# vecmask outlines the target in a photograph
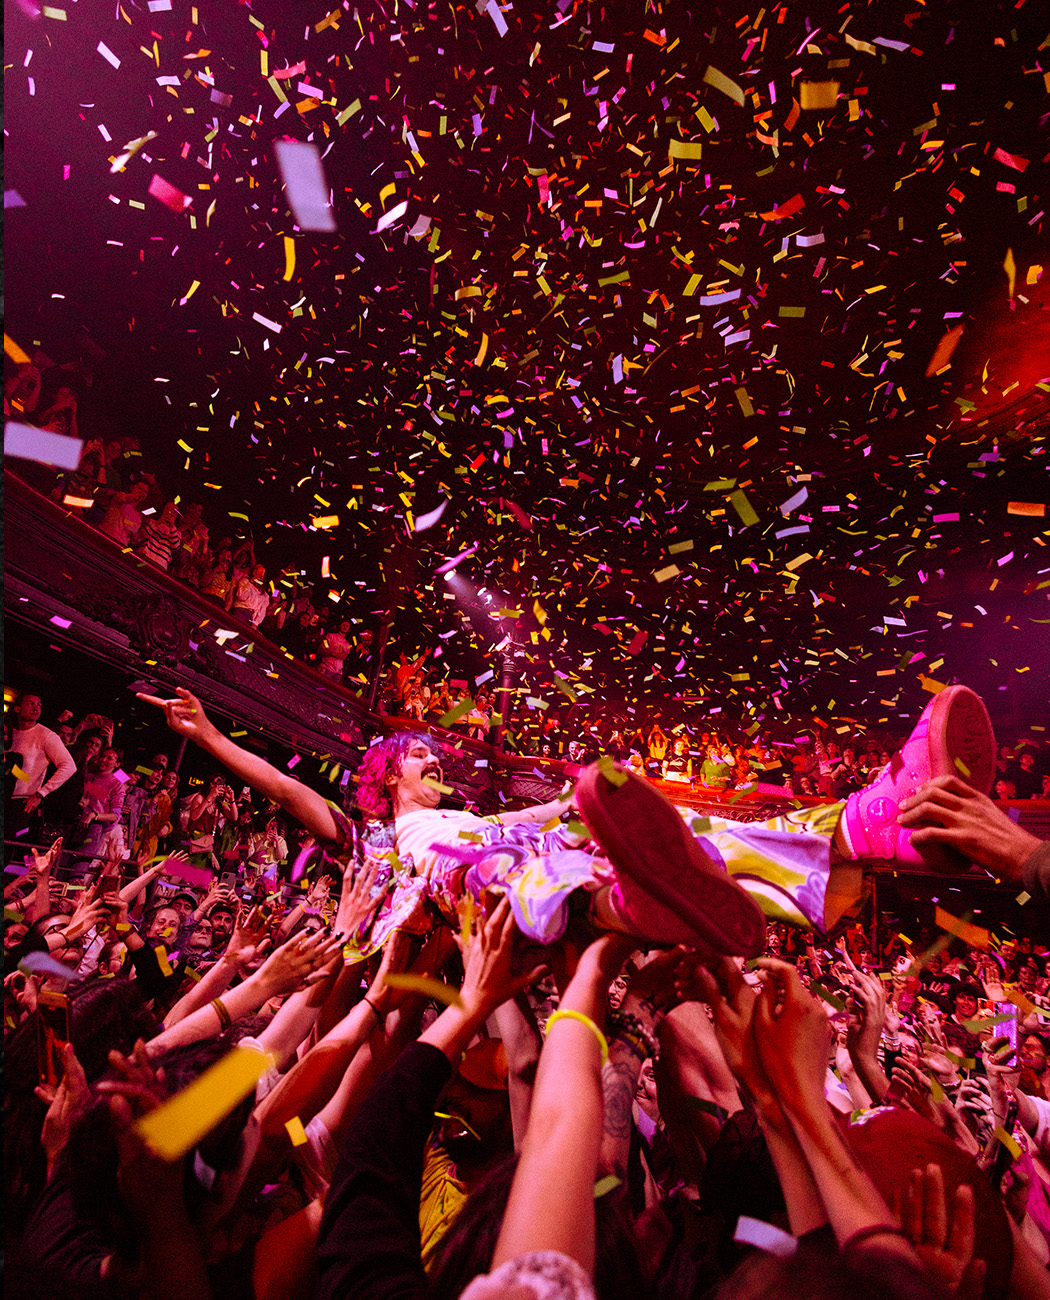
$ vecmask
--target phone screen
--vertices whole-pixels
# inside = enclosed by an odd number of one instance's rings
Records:
[[[38,997],[38,1060],[39,1078],[42,1085],[57,1086],[65,1074],[61,1053],[62,1045],[69,1041],[69,999],[67,995],[44,990]]]
[[[995,1017],[1004,1017],[994,1028],[997,1035],[1006,1036],[1009,1040],[1013,1055],[1016,1059],[1019,1041],[1018,1009],[1014,1003],[1002,1001],[994,1004]]]

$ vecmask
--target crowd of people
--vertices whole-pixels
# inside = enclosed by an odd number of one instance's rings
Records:
[[[937,871],[969,861],[1017,886],[1044,920],[1050,896],[1050,850],[989,799],[999,769],[987,715],[973,694],[955,686],[934,699],[898,757],[858,791],[754,825],[696,817],[675,807],[627,763],[604,756],[551,804],[487,816],[439,807],[445,787],[440,745],[425,733],[397,731],[368,749],[340,807],[221,733],[192,694],[142,699],[215,762],[215,777],[182,798],[164,753],[132,766],[113,746],[120,728],[97,715],[41,729],[39,698],[20,697],[11,738],[20,758],[8,805],[30,842],[61,828],[65,837],[11,855],[5,888],[6,1204],[8,1283],[17,1297],[463,1297],[468,1300],[711,1295],[1047,1296],[1050,1251],[1050,947],[942,915],[940,935],[882,928],[877,952],[860,924],[870,863],[924,867],[936,898]],[[84,771],[75,826],[44,811]],[[50,734],[82,760],[65,780]]]

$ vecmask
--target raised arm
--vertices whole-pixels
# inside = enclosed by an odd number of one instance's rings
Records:
[[[530,1120],[492,1262],[493,1269],[526,1253],[556,1250],[572,1259],[592,1276],[595,1262],[594,1186],[603,1127],[602,1059],[606,1052],[601,1029],[607,1005],[607,990],[634,943],[619,935],[605,935],[587,948],[563,997],[557,1019],[552,1018],[540,1060]]]
[[[295,818],[319,839],[330,841],[339,838],[336,823],[324,799],[304,784],[279,771],[260,757],[241,748],[221,733],[207,717],[199,700],[186,688],[177,688],[177,698],[164,699],[141,693],[137,697],[164,710],[170,729],[191,739],[235,774]]]
[[[543,824],[557,818],[573,807],[573,796],[570,794],[564,798],[560,797],[543,804],[531,806],[525,809],[502,812],[498,815],[498,821],[504,825],[514,825],[526,822],[536,822]]]

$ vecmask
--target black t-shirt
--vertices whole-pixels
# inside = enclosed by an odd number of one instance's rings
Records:
[[[951,1015],[954,1007],[953,994],[960,981],[953,976],[942,974],[936,974],[925,968],[919,975],[918,995],[934,1003],[947,1015]]]

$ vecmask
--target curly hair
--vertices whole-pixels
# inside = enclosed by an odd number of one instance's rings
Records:
[[[439,752],[437,743],[429,734],[413,732],[396,732],[382,739],[366,752],[355,774],[356,789],[355,800],[357,806],[370,818],[389,819],[393,817],[393,804],[387,782],[390,777],[400,775],[404,758],[413,744],[424,743],[435,753]]]

